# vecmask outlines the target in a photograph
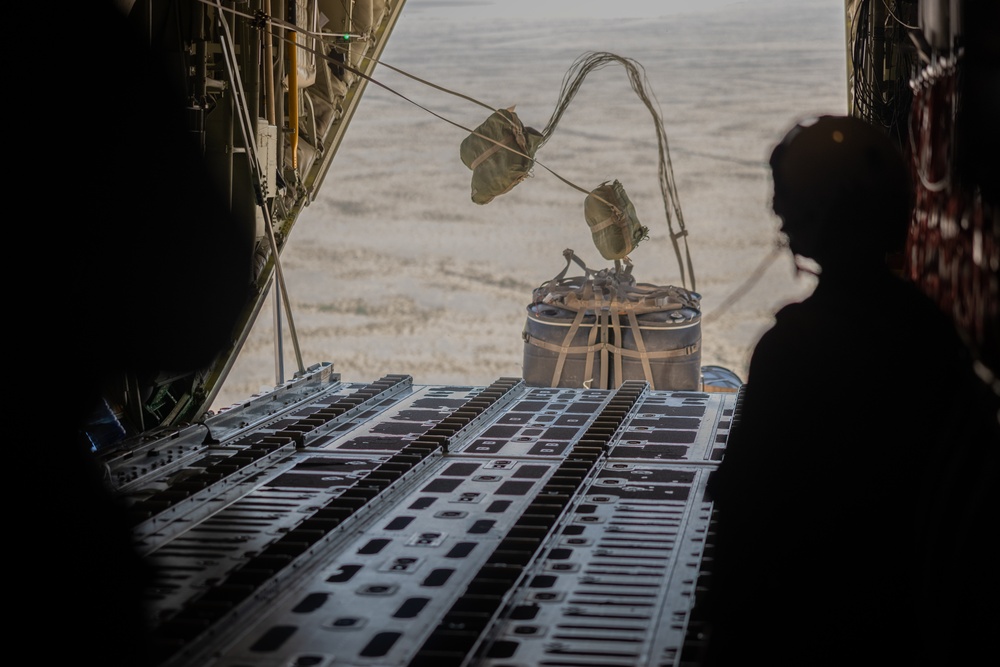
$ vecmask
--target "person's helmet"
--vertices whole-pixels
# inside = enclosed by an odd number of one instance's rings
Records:
[[[773,150],[770,160],[774,184],[774,211],[783,220],[782,230],[788,237],[792,251],[820,262],[847,260],[851,257],[883,257],[887,253],[902,249],[911,217],[913,199],[910,171],[900,151],[887,135],[863,120],[847,116],[824,116],[797,123]]]

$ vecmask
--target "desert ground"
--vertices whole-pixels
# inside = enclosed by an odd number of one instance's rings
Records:
[[[389,373],[409,373],[416,384],[487,385],[497,378],[522,376],[523,330],[532,290],[564,268],[563,249],[571,248],[593,269],[609,267],[594,245],[583,211],[584,191],[613,180],[621,181],[650,236],[629,255],[639,282],[685,287],[701,296],[702,364],[726,367],[745,380],[752,347],[782,305],[801,298],[814,288],[814,276],[797,271],[788,250],[779,248],[778,220],[770,210],[768,155],[787,130],[801,117],[847,111],[844,3],[811,0],[610,2],[408,0],[380,61],[487,106],[432,88],[380,65],[366,91],[319,192],[297,221],[280,260],[303,366],[329,361],[346,382],[369,382]],[[460,142],[495,109],[513,107],[526,125],[542,130],[558,104],[562,79],[578,56],[591,52],[613,53],[643,66],[645,94],[655,99],[656,113],[646,107],[617,64],[590,72],[536,158],[532,176],[484,206],[470,201],[471,172],[459,159]],[[219,410],[290,379],[297,365],[287,320],[282,316],[282,364],[276,364],[274,307],[267,303],[213,406]],[[658,176],[657,121],[663,129],[682,216],[668,215]],[[694,276],[682,276],[669,235],[683,220]]]

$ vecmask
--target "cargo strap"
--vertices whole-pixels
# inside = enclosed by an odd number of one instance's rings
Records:
[[[626,357],[637,359],[645,358],[650,359],[662,359],[690,355],[698,351],[700,344],[696,342],[681,348],[666,350],[640,352],[635,350],[625,349],[607,342],[590,342],[586,345],[578,346],[559,345],[536,338],[527,333],[523,333],[523,341],[540,348],[561,354],[580,353],[591,353],[603,350],[607,350]],[[561,373],[561,367],[555,374],[554,380],[558,380]],[[593,332],[597,331],[599,327],[594,327]]]
[[[604,229],[613,225],[619,228],[622,233],[622,239],[625,244],[624,253],[622,254],[628,255],[635,248],[632,237],[628,229],[628,219],[622,210],[614,206],[611,215],[590,227],[591,234],[595,234]]]
[[[594,363],[599,352],[601,363],[601,387],[608,387],[609,355],[613,358],[615,386],[620,386],[624,379],[622,364],[624,358],[637,359],[641,362],[645,379],[655,389],[655,383],[650,361],[691,355],[699,351],[701,340],[678,349],[650,351],[646,349],[637,315],[689,308],[700,312],[700,296],[685,289],[671,286],[664,287],[637,283],[631,274],[634,265],[626,258],[623,267],[617,262],[614,270],[592,270],[569,248],[562,253],[567,263],[557,275],[533,291],[533,303],[555,305],[576,313],[561,345],[532,337],[525,329],[523,333],[523,342],[558,354],[550,386],[558,386],[569,354],[586,354],[584,376],[593,380]],[[572,345],[587,313],[593,314],[596,318],[585,345]],[[610,328],[616,341],[621,342],[623,315],[632,332],[636,349],[632,350],[611,343]],[[575,263],[583,270],[584,276],[566,278],[567,271]]]
[[[700,349],[700,341],[675,349],[650,351],[646,350],[637,318],[634,311],[629,311],[628,317],[636,344],[636,350],[627,349],[609,342],[608,329],[610,325],[618,341],[622,340],[621,319],[616,311],[597,312],[598,320],[590,331],[587,345],[570,345],[581,325],[586,311],[582,309],[576,314],[561,346],[531,336],[526,330],[523,334],[523,342],[559,354],[553,373],[551,386],[558,386],[566,360],[570,354],[586,354],[584,377],[591,378],[597,353],[601,353],[601,387],[607,387],[609,353],[613,354],[615,365],[614,372],[615,386],[620,386],[624,379],[622,364],[623,358],[637,359],[642,363],[644,376],[651,388],[656,389],[650,361],[693,355]],[[600,330],[600,342],[596,338]]]
[[[568,344],[572,341],[585,315],[585,311],[582,310],[577,312],[573,322],[569,329],[565,338],[564,337],[562,348],[564,349],[568,348]],[[562,351],[559,355],[554,371],[554,377],[553,386],[557,386],[557,381],[561,376],[568,352]]]
[[[633,311],[637,314],[689,308],[700,311],[700,296],[683,288],[672,286],[658,286],[645,283],[637,283],[632,275],[633,265],[626,258],[624,267],[619,270],[604,269],[599,271],[591,269],[570,248],[562,251],[567,263],[557,275],[534,290],[533,303],[557,304],[569,310],[595,309],[608,309],[622,313]],[[588,295],[593,294],[595,289],[599,289],[603,295],[602,301],[596,304],[587,296],[582,296],[583,290],[589,287]],[[565,277],[569,269],[575,262],[583,271],[584,275],[569,278]]]
[[[515,140],[521,150],[525,150],[524,144],[523,135],[519,130],[515,128],[517,135],[511,135],[504,137],[502,141],[493,144],[476,158],[469,166],[470,169],[474,170],[488,158],[503,148],[512,146]]]

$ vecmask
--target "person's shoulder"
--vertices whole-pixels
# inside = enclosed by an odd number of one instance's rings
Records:
[[[892,320],[909,325],[909,334],[915,338],[921,338],[928,344],[940,349],[960,349],[966,346],[952,316],[938,304],[914,282],[900,278],[891,281],[891,297],[884,299],[884,308],[889,309]]]
[[[762,334],[755,345],[750,359],[749,378],[753,378],[758,386],[799,382],[812,373],[810,369],[823,365],[823,359],[835,347],[838,337],[835,326],[829,319],[828,315],[809,298],[801,302],[787,304],[776,312],[773,325]]]

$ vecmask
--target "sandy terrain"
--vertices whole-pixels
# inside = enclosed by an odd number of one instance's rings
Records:
[[[584,194],[556,178],[550,171],[588,190],[610,180],[621,180],[650,236],[631,255],[639,282],[682,286],[657,177],[655,120],[630,87],[623,67],[611,66],[590,74],[547,143],[538,151],[534,176],[485,206],[470,200],[471,173],[458,158],[461,140],[490,114],[487,109],[427,87],[380,66],[374,75],[380,82],[452,122],[446,122],[385,89],[370,85],[320,192],[298,221],[281,259],[303,363],[331,362],[346,381],[369,382],[389,373],[409,373],[417,384],[488,384],[500,376],[521,376],[524,326],[532,289],[564,268],[563,249],[572,248],[594,269],[609,266],[594,247],[583,213]],[[812,278],[797,276],[787,250],[774,255],[778,222],[769,209],[768,153],[795,120],[813,114],[847,111],[842,3],[794,0],[729,4],[680,2],[621,2],[619,19],[600,15],[596,3],[580,2],[574,16],[532,11],[532,4],[409,0],[381,61],[496,108],[513,106],[526,124],[542,130],[556,106],[562,78],[577,57],[588,51],[607,51],[640,62],[648,78],[646,91],[658,99],[702,305],[702,365],[722,365],[744,378],[752,346],[779,306],[812,290]],[[267,304],[214,406],[222,408],[276,384],[272,307]],[[297,368],[286,326],[284,380]]]

